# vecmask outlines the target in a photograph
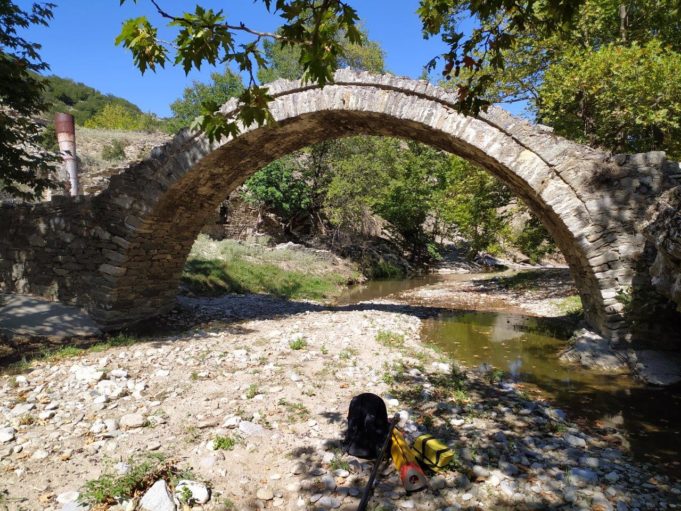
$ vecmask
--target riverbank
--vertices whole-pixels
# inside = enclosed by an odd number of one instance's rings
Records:
[[[393,472],[382,476],[370,509],[661,509],[678,507],[681,486],[648,465],[633,463],[621,448],[621,439],[611,427],[587,431],[564,419],[562,412],[527,397],[514,384],[454,367],[446,357],[419,342],[420,316],[427,311],[416,306],[382,303],[327,308],[315,304],[251,295],[208,300],[185,299],[182,315],[194,315],[194,329],[184,334],[157,337],[141,343],[129,338],[86,352],[66,351],[23,368],[25,373],[0,377],[2,505],[9,509],[77,509],[68,499],[90,499],[89,509],[112,508],[112,492],[130,491],[114,509],[130,509],[126,498],[140,497],[160,478],[174,484],[180,477],[209,485],[213,494],[203,509],[355,509],[371,465],[338,452],[350,397],[366,390],[385,398],[391,414],[400,410],[408,418],[404,427],[409,436],[428,431],[448,442],[457,451],[457,462],[444,474],[431,478],[432,490],[407,497]]]
[[[280,244],[270,248],[265,241],[248,243],[232,240],[216,241],[203,234],[197,238],[188,257],[182,277],[180,293],[191,296],[218,296],[230,293],[265,293],[284,298],[324,300],[338,295],[349,285],[366,281],[357,265],[326,250],[309,248],[291,243]]]

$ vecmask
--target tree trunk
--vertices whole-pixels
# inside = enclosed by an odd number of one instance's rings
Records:
[[[620,26],[620,34],[622,43],[627,44],[627,8],[625,4],[620,4],[619,8]]]

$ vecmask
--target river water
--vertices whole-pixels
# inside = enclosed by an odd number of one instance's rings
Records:
[[[681,474],[681,386],[670,388],[648,387],[628,376],[604,374],[561,363],[558,356],[577,326],[565,321],[518,314],[518,307],[509,307],[509,312],[499,311],[498,301],[493,312],[481,310],[438,310],[435,316],[424,319],[421,334],[422,340],[437,347],[463,366],[476,367],[484,363],[504,372],[504,377],[516,381],[521,389],[531,395],[550,401],[583,427],[614,428],[622,432],[621,441],[635,459],[655,464],[658,469],[677,476]],[[445,282],[463,282],[480,276],[460,274],[447,276],[429,275],[408,280],[372,282],[350,289],[340,297],[337,304],[348,304],[371,300],[386,299],[410,305],[422,305],[418,300],[410,299],[410,291]]]

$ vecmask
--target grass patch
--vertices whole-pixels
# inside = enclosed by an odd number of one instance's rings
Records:
[[[129,469],[127,473],[122,475],[107,471],[98,478],[86,482],[82,490],[80,500],[91,505],[98,504],[114,504],[120,498],[131,498],[147,489],[156,481],[161,478],[169,480],[175,471],[171,463],[167,462],[163,454],[149,454],[141,459],[130,458],[128,461]]]
[[[335,271],[330,271],[331,264],[322,258],[301,250],[285,249],[274,250],[258,245],[247,245],[231,240],[216,242],[203,235],[197,238],[185,266],[182,278],[184,288],[194,294],[212,296],[233,293],[266,293],[285,298],[298,298],[319,300],[337,296],[347,282],[357,278],[357,275],[342,275]],[[299,271],[295,268],[305,268],[305,271]]]
[[[556,305],[560,312],[568,316],[574,316],[583,314],[583,309],[581,300],[578,294],[560,299],[556,301]]]
[[[260,393],[257,385],[255,384],[251,384],[248,388],[245,395],[246,395],[247,399],[252,399],[257,395]]]
[[[403,278],[406,277],[406,272],[405,268],[392,262],[382,259],[377,261],[368,261],[363,266],[365,274],[370,278],[376,280],[384,279],[383,280]]]
[[[299,338],[289,342],[289,347],[293,350],[301,350],[307,347],[307,342],[303,337],[299,337]]]
[[[338,470],[340,469],[348,471],[350,470],[349,462],[342,458],[342,454],[340,450],[336,450],[332,459],[330,465],[331,470]]]
[[[228,436],[216,436],[213,440],[213,446],[215,450],[224,450],[229,451],[233,449],[238,444],[238,440],[232,437]]]
[[[26,372],[31,368],[34,361],[40,361],[51,363],[60,361],[85,355],[89,353],[100,353],[116,347],[129,346],[133,344],[141,342],[142,340],[125,334],[119,334],[105,340],[92,344],[88,344],[81,346],[65,346],[54,349],[49,349],[23,357],[19,361],[9,364],[4,368],[0,369],[0,374],[20,374]]]
[[[394,332],[388,331],[382,331],[377,332],[376,339],[378,343],[391,348],[403,348],[405,343],[405,335]]]
[[[195,443],[201,438],[201,433],[198,427],[192,425],[185,428],[185,440],[189,443]]]
[[[351,359],[358,355],[358,351],[355,349],[350,347],[350,348],[343,349],[339,354],[339,358],[346,361]]]
[[[310,419],[311,412],[306,406],[301,403],[295,403],[289,402],[283,398],[279,400],[278,404],[282,406],[286,409],[288,416],[289,421],[294,422],[298,422]]]
[[[42,353],[42,360],[53,362],[84,355],[88,353],[97,353],[105,351],[115,347],[128,346],[141,341],[140,340],[125,334],[118,334],[118,335],[97,343],[82,347],[76,346],[66,346],[53,350],[49,350]]]
[[[323,299],[332,297],[340,293],[341,287],[346,281],[340,274],[331,274],[324,276],[316,276],[301,272],[282,269],[270,264],[262,264],[239,260],[228,263],[215,260],[195,260],[187,261],[182,277],[182,282],[193,293],[199,295],[215,296],[232,293],[242,294],[253,293],[268,293],[282,298]]]

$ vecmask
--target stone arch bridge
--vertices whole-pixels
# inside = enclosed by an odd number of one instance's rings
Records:
[[[0,291],[32,294],[82,306],[104,327],[121,327],[164,312],[173,306],[184,262],[200,229],[208,222],[218,204],[251,174],[273,160],[305,146],[331,138],[362,134],[393,136],[416,140],[474,161],[503,181],[538,215],[565,256],[580,293],[588,323],[614,341],[632,340],[632,326],[662,332],[658,307],[631,321],[628,315],[632,305],[625,297],[633,288],[635,297],[651,290],[648,266],[655,255],[641,232],[645,212],[672,183],[669,176],[679,171],[678,164],[666,161],[663,153],[612,156],[553,135],[548,129],[532,125],[495,107],[477,117],[462,116],[454,110],[455,98],[446,91],[422,81],[339,70],[333,84],[322,87],[281,80],[270,85],[271,107],[277,126],[247,128],[236,138],[210,145],[204,137],[182,132],[166,145],[155,149],[150,158],[113,177],[108,188],[94,197],[55,197],[52,201],[37,204],[6,206],[0,209]],[[236,104],[230,101],[220,110],[227,116],[233,114]]]

